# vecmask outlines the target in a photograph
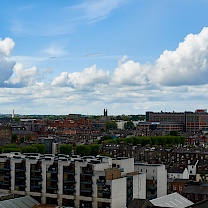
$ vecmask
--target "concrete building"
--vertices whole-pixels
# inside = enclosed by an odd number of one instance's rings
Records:
[[[194,112],[146,112],[146,121],[149,122],[157,122],[161,123],[159,128],[163,128],[167,130],[174,130],[181,131],[181,130],[183,126],[183,131],[190,132],[196,132],[202,130],[207,130],[208,128],[208,114],[206,109],[199,109],[201,110],[197,110]],[[169,124],[167,123],[172,123],[172,124],[165,127],[164,124]]]
[[[134,165],[135,171],[140,171],[138,172],[146,173],[146,193],[147,199],[151,199],[167,195],[167,170],[165,169],[165,165],[159,164],[153,164],[137,163],[137,161]]]
[[[8,154],[0,154],[0,192],[9,193],[20,196],[31,196],[43,204],[52,204],[61,206],[97,208],[105,207],[118,208],[125,208],[135,198],[146,198],[146,174],[134,171],[134,159],[121,157],[114,159],[107,157],[96,157],[90,156],[82,157],[76,156],[70,157],[66,155],[61,155],[57,156],[46,154],[47,155],[42,155],[35,153],[31,154],[10,153]]]

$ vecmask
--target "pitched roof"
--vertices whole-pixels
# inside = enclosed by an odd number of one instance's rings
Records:
[[[148,202],[150,201],[146,199],[133,199],[129,205],[128,204],[128,208],[142,208],[153,207],[152,203]]]
[[[189,206],[185,208],[203,208],[208,207],[208,199],[201,201],[190,206]]]

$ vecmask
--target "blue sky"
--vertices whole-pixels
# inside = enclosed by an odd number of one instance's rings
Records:
[[[207,108],[208,70],[208,2],[204,0],[121,0],[80,0],[72,1],[38,0],[34,1],[26,0],[1,0],[0,15],[0,113],[11,113],[13,109],[19,114],[67,114],[71,113],[94,114],[102,115],[104,107],[108,109],[109,114],[113,115],[122,114],[143,114],[147,111],[183,111],[188,110],[193,111],[199,108]]]

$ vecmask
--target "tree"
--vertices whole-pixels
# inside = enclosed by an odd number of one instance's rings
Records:
[[[99,155],[104,156],[111,157],[111,155],[107,152],[103,152],[103,153]]]
[[[0,145],[0,155],[3,151],[3,149]]]
[[[165,146],[167,142],[167,139],[166,138],[161,136],[162,137],[158,137],[157,139],[158,143],[158,145]]]
[[[7,144],[3,146],[2,149],[3,153],[18,152],[20,152],[20,149],[18,145],[16,144]]]
[[[180,144],[181,140],[180,137],[174,137],[174,143],[176,144]]]
[[[106,128],[107,130],[112,129],[117,129],[117,123],[114,121],[110,121],[106,122]]]
[[[16,144],[7,144],[2,147],[4,148],[18,148],[20,147]]]
[[[141,141],[139,137],[132,137],[133,141],[133,145],[135,146],[142,143],[141,142]]]
[[[168,136],[167,139],[167,144],[172,145],[174,144],[174,137],[170,136]]]
[[[207,181],[206,171],[205,173],[205,171],[201,171],[200,174],[201,179],[203,182]]]
[[[178,131],[170,131],[170,135],[173,136],[178,136]]]
[[[132,121],[128,121],[124,124],[124,128],[127,129],[134,129],[135,127],[133,122]]]
[[[78,147],[77,145],[75,149],[76,153],[77,154],[81,156],[87,156],[91,155],[91,149],[89,145],[78,145]]]
[[[67,144],[64,144],[60,145],[59,149],[59,153],[62,154],[71,155],[73,147],[71,146],[73,145]]]
[[[18,138],[17,134],[12,134],[12,143],[15,143],[18,139]]]
[[[108,140],[113,140],[113,137],[105,135],[106,136],[101,137],[101,139],[96,142],[99,144],[101,144],[103,141]]]
[[[20,152],[20,148],[3,148],[3,153],[17,152]]]
[[[25,141],[24,137],[21,137],[20,139],[20,143],[24,143],[24,139]]]
[[[148,138],[142,137],[141,140],[141,146],[143,146],[143,147],[147,145],[148,144],[152,145],[151,144],[151,139],[147,137]]]
[[[124,143],[122,144],[127,144],[127,142],[125,138],[119,138],[115,140],[117,141],[117,143],[119,144]]]
[[[43,154],[45,154],[46,150],[46,145],[42,144],[34,144],[30,146],[33,147],[34,147],[38,149],[38,153]]]
[[[100,150],[99,145],[95,144],[91,144],[89,145],[91,149],[91,155],[94,156],[98,155],[99,153],[99,148]]]
[[[38,153],[38,148],[37,147],[27,146],[26,147],[22,147],[21,149],[21,153]]]
[[[133,142],[133,138],[126,138],[126,143],[129,144],[133,144],[134,140]]]

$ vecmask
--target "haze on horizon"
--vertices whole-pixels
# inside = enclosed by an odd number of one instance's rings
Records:
[[[108,109],[109,115],[134,114],[143,114],[147,111],[194,111],[198,109],[207,109],[208,87],[208,2],[204,0],[171,0],[167,1],[161,0],[156,1],[148,0],[143,1],[133,0],[94,0],[62,1],[2,0],[0,10],[0,114],[12,113],[13,108],[17,114],[42,114],[65,115],[71,113],[76,113],[94,115],[101,115],[104,108]]]

